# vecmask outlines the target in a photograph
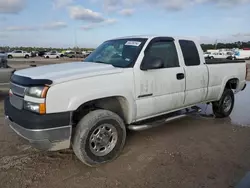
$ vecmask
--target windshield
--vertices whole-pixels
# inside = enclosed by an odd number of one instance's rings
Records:
[[[87,57],[84,61],[85,62],[90,62],[99,63],[110,64],[116,67],[120,67],[124,68],[129,67],[133,67],[136,60],[141,50],[147,39],[141,38],[130,38],[128,39],[122,39],[110,40],[103,43]]]

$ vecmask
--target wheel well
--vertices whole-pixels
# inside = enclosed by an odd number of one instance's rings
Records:
[[[235,78],[228,80],[228,82],[226,84],[225,88],[230,89],[236,89],[238,85],[239,81],[237,78]]]
[[[111,111],[117,114],[123,119],[125,123],[128,123],[128,113],[129,109],[128,102],[124,97],[118,96],[114,96],[116,97],[110,97],[93,100],[85,103],[81,105],[73,112],[72,119],[73,124],[77,124],[81,119],[81,118],[87,114],[91,111],[98,109],[103,109]]]

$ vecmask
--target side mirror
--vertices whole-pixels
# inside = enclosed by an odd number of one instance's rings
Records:
[[[164,63],[162,59],[157,57],[155,58],[146,58],[146,60],[142,62],[141,69],[142,70],[157,69],[163,68],[164,67]]]

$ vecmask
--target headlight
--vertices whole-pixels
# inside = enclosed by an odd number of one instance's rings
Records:
[[[26,101],[24,101],[24,108],[27,110],[41,114],[45,114],[46,112],[46,108],[44,103],[37,103]]]
[[[48,87],[47,86],[43,87],[45,86],[41,86],[37,87],[31,87],[26,90],[26,95],[29,96],[39,98],[45,98],[48,90]]]

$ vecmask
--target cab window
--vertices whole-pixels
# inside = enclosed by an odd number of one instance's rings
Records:
[[[163,68],[179,67],[179,63],[177,51],[175,46],[174,41],[155,41],[157,42],[153,42],[147,50],[145,56],[146,59],[144,60],[147,61],[149,63],[148,61],[151,61],[156,58],[160,58],[164,63],[164,67]]]

